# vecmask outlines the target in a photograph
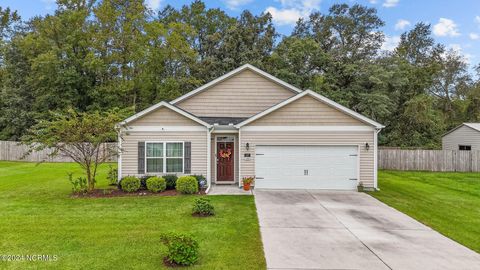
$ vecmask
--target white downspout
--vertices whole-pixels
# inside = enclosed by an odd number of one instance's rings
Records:
[[[378,145],[378,133],[382,130],[376,128],[374,131],[374,188],[375,190],[379,190],[378,187],[378,150],[379,152]]]
[[[209,190],[210,192],[211,184],[211,133],[213,132],[214,128],[215,127],[208,127],[207,130],[207,178],[207,188],[205,192],[208,194]]]
[[[118,131],[118,145],[117,143],[118,150],[116,150],[120,152],[118,152],[117,169],[117,182],[119,182],[121,180],[122,176],[122,135],[121,137],[122,128],[119,128]]]

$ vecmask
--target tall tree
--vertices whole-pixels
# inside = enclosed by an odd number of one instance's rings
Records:
[[[104,95],[111,95],[112,91],[116,93],[119,104],[128,104],[135,108],[137,105],[140,88],[137,76],[141,71],[142,62],[144,61],[146,44],[144,36],[145,28],[150,12],[146,7],[143,0],[104,0],[99,5],[94,8],[93,12],[95,20],[93,26],[95,32],[94,47],[95,53],[100,55],[101,64],[102,78],[105,82],[97,90],[95,94],[98,100]]]
[[[438,97],[441,108],[448,122],[451,122],[451,126],[458,125],[458,120],[463,121],[462,117],[459,114],[463,112],[459,112],[453,108],[455,100],[462,101],[467,97],[468,92],[471,88],[472,80],[467,70],[467,65],[464,58],[455,51],[453,50],[449,50],[440,58],[439,67],[439,71],[433,79],[433,83],[430,91],[434,96]]]
[[[221,63],[222,59],[220,51],[221,46],[225,42],[229,29],[234,27],[236,22],[235,18],[228,16],[225,12],[220,9],[207,9],[205,3],[197,0],[188,5],[184,5],[179,11],[170,6],[165,7],[158,15],[159,22],[167,25],[171,23],[176,23],[188,26],[192,28],[194,32],[192,36],[187,39],[190,46],[198,55],[198,61],[190,65],[191,75],[201,80],[198,84],[206,82],[225,73]]]
[[[429,96],[429,90],[432,85],[435,76],[439,70],[439,60],[444,50],[442,46],[435,43],[431,35],[431,30],[430,25],[419,23],[411,30],[403,34],[399,44],[392,54],[386,60],[389,64],[389,69],[394,72],[396,78],[401,78],[394,87],[389,88],[389,95],[394,103],[393,110],[391,116],[386,123],[387,127],[381,139],[386,144],[394,146],[412,146],[417,147],[424,145],[430,147],[435,147],[439,145],[439,136],[445,127],[441,118],[441,114],[436,107],[436,99]]]

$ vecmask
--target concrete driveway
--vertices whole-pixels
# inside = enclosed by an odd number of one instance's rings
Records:
[[[312,191],[300,190],[292,191],[256,190],[254,192],[268,269],[419,269],[423,270],[430,269],[480,269],[480,255],[382,203],[367,194],[354,192]]]

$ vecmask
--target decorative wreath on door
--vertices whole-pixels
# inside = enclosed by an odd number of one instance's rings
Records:
[[[231,149],[221,149],[219,155],[221,156],[219,157],[230,159],[230,157],[232,153]]]

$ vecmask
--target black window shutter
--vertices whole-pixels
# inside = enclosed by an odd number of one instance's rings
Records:
[[[141,141],[139,141],[138,144],[138,174],[144,174],[145,172],[145,142]]]
[[[191,174],[191,142],[184,142],[184,167],[185,165],[184,172],[186,174]]]

